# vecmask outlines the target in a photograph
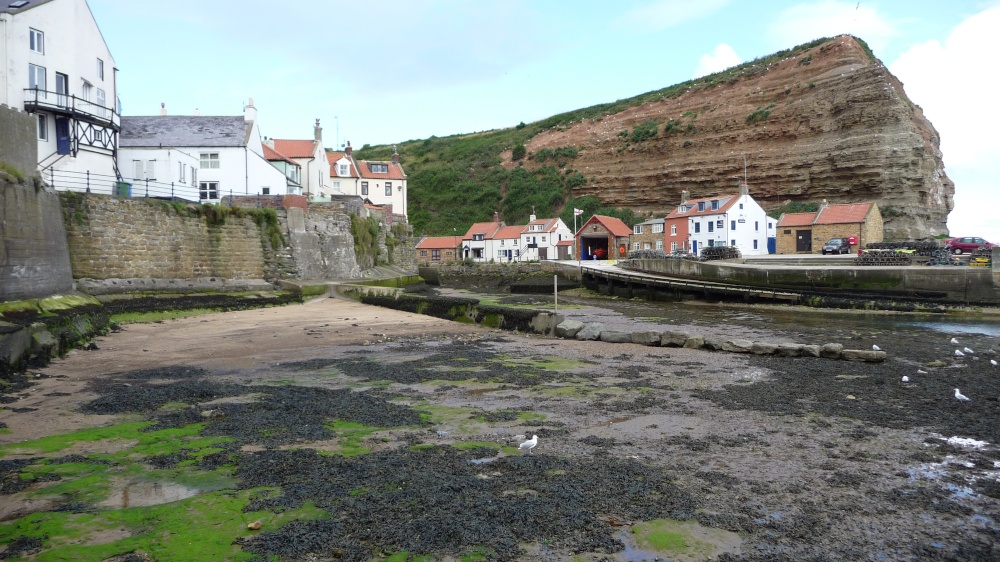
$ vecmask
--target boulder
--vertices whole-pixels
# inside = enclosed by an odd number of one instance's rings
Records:
[[[722,338],[711,336],[707,336],[709,337],[704,337],[704,342],[702,347],[709,350],[721,350],[724,343],[724,341]]]
[[[649,346],[660,346],[661,333],[654,331],[640,331],[632,333],[632,343]]]
[[[700,336],[689,336],[685,341],[683,345],[684,348],[694,349],[698,349],[703,347],[705,343],[704,337]]]
[[[821,357],[821,346],[817,345],[802,345],[801,350],[801,355],[804,357]]]
[[[564,320],[564,321],[555,326],[555,336],[562,338],[574,338],[580,330],[584,327],[584,323],[576,320]]]
[[[844,348],[843,344],[835,343],[828,343],[821,346],[820,353],[821,357],[835,359],[839,359]]]
[[[885,360],[887,356],[886,352],[882,351],[866,350],[843,350],[841,354],[841,358],[848,361],[881,362]]]
[[[750,353],[753,346],[753,342],[749,340],[737,339],[722,342],[719,348],[723,351],[735,353]]]
[[[661,334],[660,341],[660,345],[666,347],[684,347],[686,342],[690,336],[686,332],[670,331],[666,331]]]
[[[632,343],[632,332],[627,332],[610,330],[600,331],[599,339],[604,342],[611,343]]]
[[[599,323],[587,323],[576,333],[575,338],[582,341],[592,341],[598,339],[603,329],[603,325]]]
[[[935,360],[927,363],[924,365],[927,367],[935,368],[940,367],[947,367],[948,363],[944,361],[940,360]]]
[[[782,343],[777,346],[776,354],[782,357],[799,357],[802,353],[802,344],[792,343]]]
[[[762,342],[755,342],[752,347],[751,350],[752,353],[758,355],[771,355],[775,353],[778,346],[775,344],[766,343]]]

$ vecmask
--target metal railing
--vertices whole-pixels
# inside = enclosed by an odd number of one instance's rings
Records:
[[[24,93],[25,111],[34,112],[40,109],[61,113],[68,114],[98,123],[108,124],[116,128],[120,128],[120,116],[111,108],[105,107],[94,102],[68,94],[54,92],[32,88],[25,88]]]
[[[200,193],[198,187],[172,182],[168,183],[145,179],[141,180],[119,180],[116,176],[94,173],[90,171],[81,172],[57,170],[50,168],[44,172],[43,177],[56,191],[69,191],[113,195],[121,197],[148,198],[166,199],[174,201],[200,202]]]

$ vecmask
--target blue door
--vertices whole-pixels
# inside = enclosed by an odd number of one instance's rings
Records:
[[[692,254],[697,255],[698,253],[697,241],[692,240],[691,243],[691,250]]]
[[[776,254],[776,237],[768,237],[767,242],[767,246],[768,254]]]
[[[66,118],[56,117],[55,121],[56,127],[57,153],[60,154],[70,154],[71,147],[70,144],[69,119]]]

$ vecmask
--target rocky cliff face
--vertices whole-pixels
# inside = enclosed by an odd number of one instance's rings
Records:
[[[544,148],[577,147],[578,153],[566,166],[585,175],[588,184],[574,189],[573,197],[593,195],[605,203],[663,216],[679,203],[682,189],[697,198],[736,192],[745,164],[751,194],[768,210],[792,201],[842,203],[875,200],[884,214],[887,239],[925,238],[946,232],[946,218],[953,206],[954,184],[946,177],[937,131],[904,92],[902,84],[853,37],[841,36],[778,62],[753,69],[752,75],[721,81],[707,77],[679,96],[649,103],[598,119],[587,119],[537,135],[526,146],[530,155]],[[528,158],[523,165],[530,167],[542,165]]]

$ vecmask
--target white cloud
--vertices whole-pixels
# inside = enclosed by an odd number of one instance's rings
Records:
[[[721,71],[739,64],[743,61],[728,44],[723,43],[716,46],[712,52],[701,56],[693,78],[697,78]]]
[[[795,5],[781,12],[769,26],[767,36],[775,49],[783,49],[822,37],[830,37],[843,34],[851,34],[864,40],[872,49],[877,57],[896,33],[895,28],[878,14],[875,9],[859,2],[842,2],[834,0],[824,0],[819,2]]]
[[[996,30],[1000,28],[1000,5],[983,11],[965,20],[953,29],[944,42],[934,40],[913,46],[889,66],[890,71],[902,81],[908,97],[921,108],[939,133],[947,175],[956,182],[955,208],[948,220],[954,234],[983,236],[994,242],[1000,242],[1000,222],[994,213],[1000,206],[1000,192],[997,188],[998,171],[992,165],[1000,160],[1000,138],[995,132],[1000,129],[1000,113],[995,110],[996,93],[1000,88],[1000,81],[993,62]]]
[[[676,26],[682,23],[704,17],[713,14],[727,5],[730,0],[702,0],[698,1],[684,0],[660,0],[635,8],[621,15],[614,21],[614,25],[619,28],[659,31]]]

